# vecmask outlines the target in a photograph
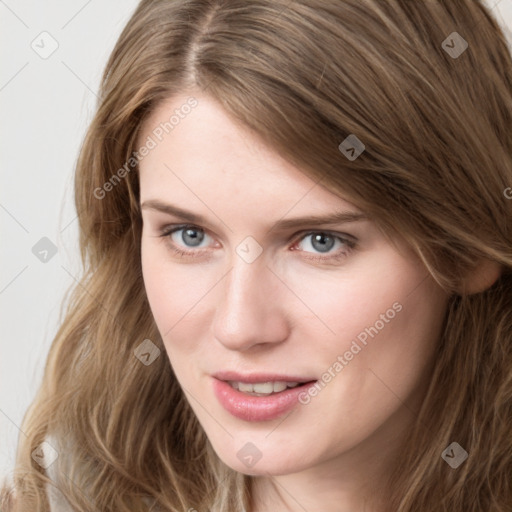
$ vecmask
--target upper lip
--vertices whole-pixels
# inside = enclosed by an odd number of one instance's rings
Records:
[[[223,372],[218,372],[212,375],[216,379],[224,381],[232,381],[246,383],[251,383],[276,382],[276,381],[305,383],[317,380],[317,379],[308,377],[293,375],[286,375],[274,373],[257,373],[243,374],[231,371],[221,371]]]

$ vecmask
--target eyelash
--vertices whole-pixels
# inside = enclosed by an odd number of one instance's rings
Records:
[[[355,240],[340,235],[341,234],[328,231],[316,230],[312,230],[299,233],[300,236],[294,238],[294,245],[308,236],[316,234],[324,234],[341,241],[346,247],[333,255],[327,256],[302,256],[308,260],[323,263],[333,261],[340,261],[347,257],[356,246]],[[185,225],[172,225],[161,228],[159,237],[164,238],[168,238],[169,246],[172,252],[180,256],[180,258],[196,257],[200,257],[204,250],[197,250],[185,251],[174,244],[171,240],[171,235],[176,232],[181,230],[190,229],[205,232],[204,230],[194,225],[187,224]],[[311,254],[305,251],[299,251],[308,254]]]

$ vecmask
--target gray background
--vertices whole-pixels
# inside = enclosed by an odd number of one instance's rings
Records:
[[[93,115],[101,72],[118,36],[137,4],[137,0],[74,0],[70,1],[0,0],[0,48],[2,65],[0,69],[1,151],[0,219],[1,239],[0,309],[2,316],[2,337],[0,341],[0,478],[12,469],[18,437],[24,435],[19,428],[24,414],[40,383],[48,351],[59,324],[59,317],[65,292],[75,281],[80,269],[77,245],[77,225],[72,192],[73,172],[82,138]],[[512,42],[512,0],[487,0],[494,14],[507,31]],[[37,258],[32,249],[39,242],[45,250],[44,236],[59,249],[54,256],[41,252]],[[58,44],[52,55],[46,55]]]

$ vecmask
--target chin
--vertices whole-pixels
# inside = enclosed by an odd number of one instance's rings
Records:
[[[259,451],[250,443],[246,443],[240,448],[234,450],[234,452],[226,450],[215,451],[223,463],[232,469],[240,473],[253,476],[277,476],[296,473],[306,469],[310,466],[311,461],[305,459],[304,454],[300,454],[295,453],[293,459],[291,459],[287,447],[283,445],[283,452],[282,454],[273,447],[269,446]]]

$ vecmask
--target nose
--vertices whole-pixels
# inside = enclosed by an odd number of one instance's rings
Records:
[[[261,256],[250,264],[235,255],[233,259],[233,266],[221,283],[218,290],[218,304],[213,322],[213,334],[220,343],[231,350],[246,351],[257,345],[261,346],[280,343],[287,339],[289,335],[289,324],[285,312],[285,288],[283,284],[266,265],[265,259]]]

